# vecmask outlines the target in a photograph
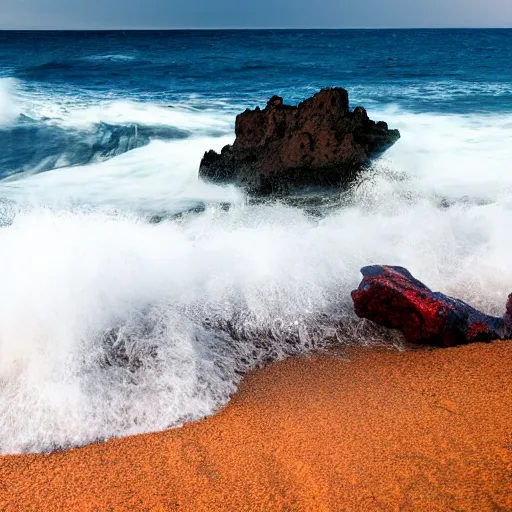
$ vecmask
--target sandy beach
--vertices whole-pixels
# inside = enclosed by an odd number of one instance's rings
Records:
[[[498,342],[443,350],[416,350],[401,353],[382,349],[353,349],[340,353],[293,358],[248,375],[230,403],[214,417],[170,431],[122,439],[51,455],[8,456],[0,458],[0,511],[122,511],[127,510],[212,512],[217,511],[503,511],[512,510],[512,342]]]

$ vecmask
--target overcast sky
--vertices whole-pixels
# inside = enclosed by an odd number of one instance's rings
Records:
[[[321,27],[337,28],[366,27],[512,27],[512,0],[299,0],[0,0],[0,29],[90,29],[127,28],[211,28],[286,27],[294,28]]]

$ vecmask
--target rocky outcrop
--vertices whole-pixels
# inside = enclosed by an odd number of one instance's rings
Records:
[[[400,330],[408,342],[448,347],[480,341],[492,341],[498,339],[510,339],[512,332],[512,293],[508,299],[505,316],[503,318],[493,317],[480,312],[462,301],[431,290],[415,278],[404,268],[400,267],[375,265],[362,268],[363,279],[358,289],[351,293],[357,315],[389,328]]]
[[[364,108],[356,107],[352,112],[349,108],[348,92],[340,87],[323,90],[296,106],[284,105],[282,97],[274,96],[269,100],[265,109],[248,110],[237,116],[235,129],[236,139],[233,145],[224,146],[220,154],[209,150],[202,159],[199,172],[202,178],[216,182],[234,183],[258,194],[280,194],[307,187],[340,187],[350,183],[371,157],[382,152],[399,139],[400,135],[397,130],[390,130],[385,122],[375,122],[370,120]]]

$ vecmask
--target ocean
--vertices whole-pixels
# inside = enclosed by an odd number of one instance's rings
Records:
[[[465,300],[491,314],[501,315],[512,284],[510,227],[512,223],[512,30],[402,30],[51,32],[0,32],[0,453],[51,451],[127,435],[161,430],[211,415],[226,403],[247,371],[287,356],[350,343],[373,345],[386,336],[388,344],[400,345],[400,339],[355,318],[349,293],[361,280],[360,267],[371,264],[402,265],[432,288]],[[275,199],[255,200],[233,186],[220,186],[198,180],[198,166],[204,152],[234,141],[234,116],[245,109],[263,105],[275,93],[294,105],[326,86],[343,86],[349,91],[351,106],[364,105],[372,119],[383,120],[401,132],[401,140],[376,160],[349,191],[300,204]]]

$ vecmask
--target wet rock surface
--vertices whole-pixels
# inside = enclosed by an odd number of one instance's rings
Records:
[[[346,187],[373,157],[384,151],[400,138],[399,130],[390,130],[385,122],[375,122],[370,120],[364,108],[356,107],[352,112],[349,108],[348,92],[340,87],[323,90],[296,106],[285,105],[281,97],[273,95],[264,109],[247,110],[237,116],[235,129],[236,137],[234,144],[223,147],[220,155],[213,150],[206,152],[201,162],[199,174],[203,179],[223,183],[234,183],[247,189],[252,193],[264,195],[277,194],[287,194],[293,191],[314,187],[331,188]]]
[[[357,315],[389,328],[401,330],[407,342],[447,347],[476,342],[487,342],[499,339],[509,339],[512,334],[512,293],[509,297],[504,318],[494,317],[483,313],[462,301],[432,290],[416,279],[403,267],[374,265],[362,268],[363,279],[358,289],[351,293]]]

